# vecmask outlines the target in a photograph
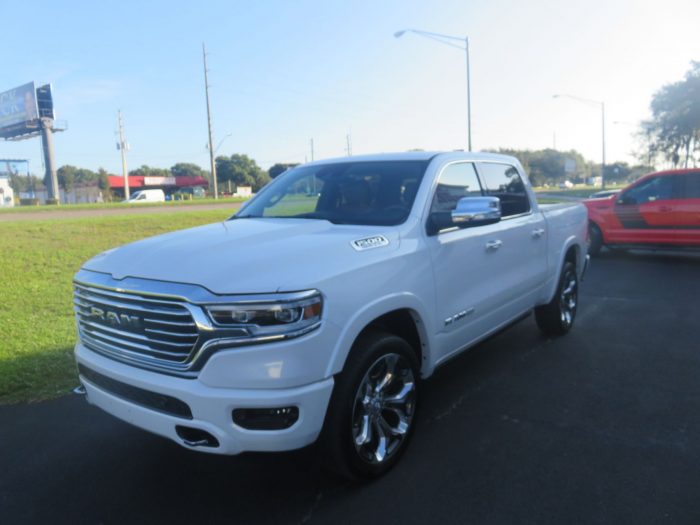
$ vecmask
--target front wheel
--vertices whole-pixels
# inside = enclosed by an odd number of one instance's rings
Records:
[[[542,332],[548,335],[558,336],[567,333],[573,325],[577,311],[578,301],[578,277],[575,266],[572,262],[568,261],[563,266],[557,290],[553,298],[548,304],[535,308],[535,317],[537,325]]]
[[[346,477],[370,479],[382,475],[395,465],[406,448],[414,429],[418,392],[419,368],[414,349],[403,339],[394,335],[381,332],[374,332],[360,337],[353,347],[344,370],[336,379],[336,383],[329,407],[323,439],[323,445],[331,461],[326,466]]]

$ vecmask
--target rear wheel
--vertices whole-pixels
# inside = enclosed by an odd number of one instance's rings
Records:
[[[541,331],[546,334],[556,336],[565,334],[570,330],[574,322],[577,310],[578,302],[578,278],[575,266],[572,262],[566,261],[563,267],[557,290],[552,300],[548,304],[535,308],[535,314],[536,322]]]
[[[394,335],[381,332],[374,332],[360,337],[353,347],[344,370],[337,378],[324,429],[323,444],[330,460],[328,467],[346,477],[370,479],[382,475],[394,466],[406,448],[413,432],[418,394],[419,366],[414,350],[405,340]]]
[[[593,223],[589,223],[588,232],[588,254],[592,256],[598,255],[603,245],[603,238],[602,233],[600,229],[597,225]]]

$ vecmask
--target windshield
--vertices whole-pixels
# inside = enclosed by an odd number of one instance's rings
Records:
[[[298,218],[327,220],[336,224],[379,225],[395,225],[403,223],[408,216],[427,165],[428,161],[373,161],[367,162],[348,162],[299,167],[285,173],[267,187],[232,218]]]

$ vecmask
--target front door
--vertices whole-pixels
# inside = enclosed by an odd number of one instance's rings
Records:
[[[667,243],[673,243],[677,224],[677,200],[680,195],[679,181],[676,176],[660,175],[645,180],[623,192],[615,199],[614,212],[618,224],[614,224],[606,231],[607,235],[606,242],[613,243],[638,243],[642,244]]]

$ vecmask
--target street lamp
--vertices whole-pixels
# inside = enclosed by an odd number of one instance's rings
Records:
[[[459,37],[436,33],[413,29],[405,29],[394,33],[394,38],[399,38],[408,32],[416,34],[436,41],[443,44],[465,51],[466,61],[466,76],[467,98],[467,121],[468,143],[468,151],[472,151],[471,130],[471,105],[470,82],[469,37]],[[455,42],[461,42],[457,45]]]
[[[602,155],[601,178],[601,183],[602,189],[605,189],[605,177],[606,155],[605,128],[605,105],[603,101],[591,100],[567,94],[555,94],[552,98],[569,98],[586,104],[600,106],[601,110],[602,126]]]
[[[225,141],[225,140],[231,136],[232,136],[232,133],[228,133],[227,135],[223,137],[216,147],[214,149],[214,154],[216,154]],[[209,149],[209,143],[205,144],[205,149]]]

